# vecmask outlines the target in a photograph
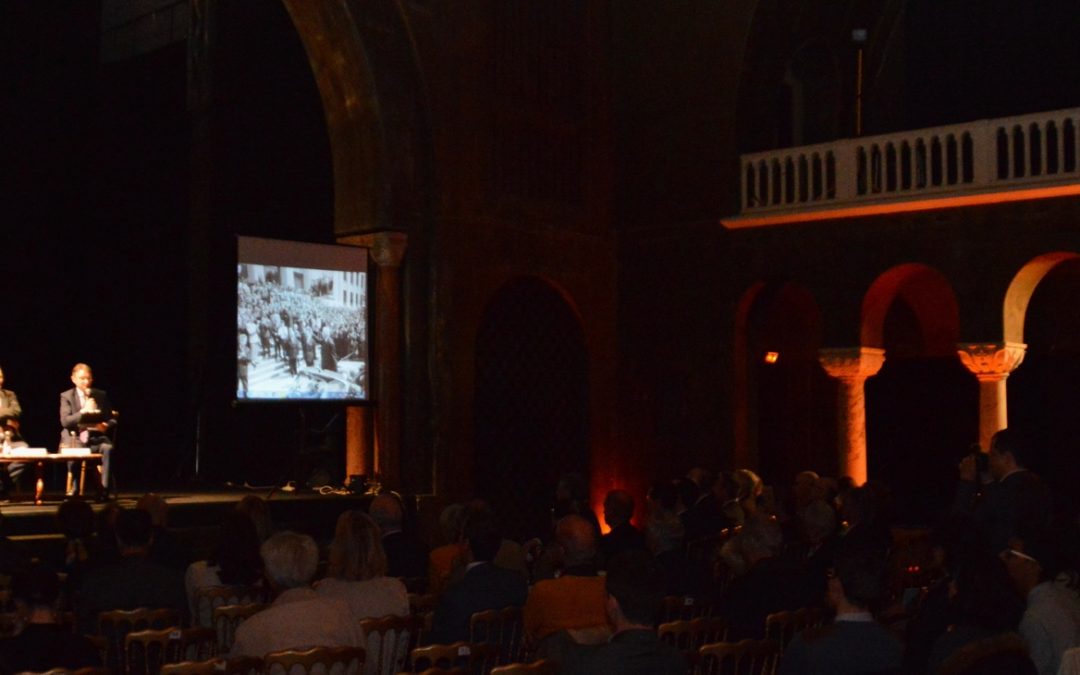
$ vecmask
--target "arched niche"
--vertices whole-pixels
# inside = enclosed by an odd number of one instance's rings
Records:
[[[590,441],[588,356],[582,325],[575,309],[558,288],[538,277],[522,277],[505,283],[491,298],[482,315],[476,339],[473,426],[474,449],[473,470],[475,493],[491,502],[498,513],[519,518],[505,524],[511,536],[530,537],[548,531],[548,512],[558,477],[565,472],[580,472],[588,481],[590,470]]]
[[[1078,258],[1078,254],[1070,252],[1053,252],[1038,256],[1025,264],[1015,276],[1009,286],[1004,300],[1003,315],[1004,338],[1006,342],[1025,343],[1024,330],[1028,307],[1032,297],[1040,283],[1054,268],[1066,261]]]
[[[811,292],[798,284],[786,281],[756,282],[743,295],[737,307],[735,345],[736,466],[755,469],[771,482],[787,483],[798,471],[809,468],[827,473],[835,471],[834,385],[818,365],[818,351],[821,346],[822,323],[819,308]]]
[[[872,283],[864,297],[860,333],[863,346],[885,349],[885,362],[879,373],[865,382],[866,408],[867,463],[869,479],[885,480],[895,491],[897,513],[910,520],[908,524],[930,524],[947,506],[952,493],[956,463],[978,436],[979,389],[977,380],[960,362],[956,352],[959,339],[959,307],[950,282],[940,271],[920,263],[906,263],[887,270]]]

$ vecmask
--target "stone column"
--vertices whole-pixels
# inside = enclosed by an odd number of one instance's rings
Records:
[[[371,469],[381,476],[382,485],[395,489],[400,489],[401,438],[402,434],[402,376],[401,341],[402,336],[400,267],[407,247],[407,236],[397,231],[340,237],[338,243],[367,247],[376,266],[376,289],[374,299],[374,330],[369,339],[374,348],[373,368],[369,368],[374,386],[369,388],[374,395],[374,447],[367,447],[367,408],[347,409],[346,461],[349,473],[371,473]]]
[[[857,486],[867,481],[866,423],[864,383],[866,379],[876,374],[884,364],[885,350],[866,347],[819,349],[819,361],[830,376],[840,380],[837,405],[839,465],[839,474],[851,476]]]
[[[990,439],[996,431],[1007,427],[1007,412],[1006,377],[1022,363],[1026,352],[1026,343],[1000,342],[998,343],[975,343],[958,345],[958,355],[964,366],[978,378],[980,391],[979,406],[979,441],[985,452],[989,449]]]

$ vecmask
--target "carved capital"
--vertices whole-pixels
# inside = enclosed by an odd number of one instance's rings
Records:
[[[1026,343],[1001,342],[999,343],[973,343],[957,345],[957,352],[962,364],[980,380],[990,382],[1003,380],[1022,363],[1026,352]]]
[[[883,349],[864,347],[854,347],[852,348],[831,348],[819,350],[819,361],[828,374],[832,377],[848,381],[860,381],[877,374],[884,362],[885,354]]]
[[[408,238],[406,234],[399,232],[379,232],[369,234],[345,236],[338,239],[339,244],[367,247],[371,258],[379,268],[394,268],[400,266],[406,251]]]

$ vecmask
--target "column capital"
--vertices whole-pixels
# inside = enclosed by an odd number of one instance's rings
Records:
[[[975,374],[980,382],[991,382],[1003,380],[1022,363],[1026,352],[1026,344],[1010,342],[998,342],[994,343],[963,343],[957,345],[957,352],[961,362],[971,373]]]
[[[828,374],[832,377],[843,380],[856,381],[863,380],[876,374],[883,365],[885,358],[885,351],[881,349],[868,347],[851,347],[849,348],[828,348],[819,350],[819,361]]]
[[[401,232],[388,231],[374,233],[341,237],[337,240],[339,244],[367,247],[370,255],[378,267],[383,268],[389,267],[393,268],[400,266],[407,248],[408,236]]]

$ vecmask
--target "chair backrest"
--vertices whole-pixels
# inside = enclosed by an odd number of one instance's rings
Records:
[[[361,675],[364,669],[365,649],[357,647],[335,647],[317,646],[305,649],[282,650],[265,655],[263,659],[263,674],[268,675]]]
[[[700,648],[705,645],[726,641],[728,625],[726,620],[718,617],[708,618],[703,617],[694,619],[669,622],[661,624],[657,629],[659,638],[663,641],[681,650],[690,662],[694,661]]]
[[[393,675],[404,669],[411,650],[417,646],[419,635],[423,625],[423,619],[418,616],[389,616],[376,619],[366,619],[359,622],[364,635],[367,654],[365,669],[365,675]]]
[[[773,640],[743,640],[735,643],[723,642],[706,645],[700,648],[699,653],[698,674],[703,675],[771,675],[775,672],[780,652],[779,645]]]
[[[467,668],[450,668],[446,669],[437,667],[433,667],[422,671],[416,675],[473,675],[472,671]],[[410,671],[406,671],[397,675],[415,675]]]
[[[765,622],[766,626],[766,637],[775,641],[780,645],[781,654],[794,637],[809,628],[826,625],[828,618],[827,610],[820,608],[804,608],[796,610],[786,610],[767,615]]]
[[[667,622],[692,619],[702,617],[708,617],[711,613],[711,605],[707,600],[693,596],[667,596],[663,599],[661,611],[661,622]]]
[[[213,627],[216,633],[217,644],[220,652],[227,653],[232,647],[235,637],[236,629],[243,621],[267,607],[267,605],[260,603],[250,603],[237,605],[225,605],[214,608],[212,612],[213,622]]]
[[[491,669],[491,675],[558,675],[558,667],[556,663],[552,661],[543,659],[530,663],[513,663]]]
[[[197,625],[213,628],[213,608],[229,605],[239,605],[266,602],[266,590],[260,586],[242,585],[230,586],[226,585],[209,587],[198,589],[195,594],[195,616],[192,621]]]
[[[98,614],[98,634],[105,640],[105,666],[116,673],[124,672],[125,657],[125,639],[128,633],[151,629],[160,629],[180,625],[181,617],[180,611],[172,608],[139,608],[131,610],[108,610]]]
[[[160,671],[160,675],[217,675],[223,671],[225,666],[225,659],[217,658],[213,658],[197,661],[183,661],[176,663],[170,663],[162,664]]]
[[[523,615],[522,608],[510,606],[502,609],[495,609],[474,613],[470,619],[470,642],[492,644],[497,646],[499,653],[499,663],[507,664],[522,660],[523,640]]]
[[[473,672],[488,673],[492,667],[497,666],[498,654],[498,649],[495,645],[479,643],[457,642],[450,644],[440,644],[430,645],[413,649],[410,655],[413,672],[421,672],[426,669],[436,667],[448,669],[453,668],[465,668]]]
[[[40,673],[34,673],[31,671],[25,671],[18,675],[113,675],[111,671],[107,668],[101,667],[86,667],[77,669],[56,668]]]
[[[426,644],[427,638],[430,634],[433,620],[434,610],[438,602],[438,596],[431,594],[422,594],[408,593],[408,599],[410,610],[410,614],[418,616],[422,619],[422,625],[418,639],[417,644],[421,645]]]
[[[209,659],[216,654],[216,634],[213,629],[202,627],[184,628],[172,627],[158,630],[152,629],[128,633],[125,638],[125,672],[129,675],[157,675],[164,664]]]

